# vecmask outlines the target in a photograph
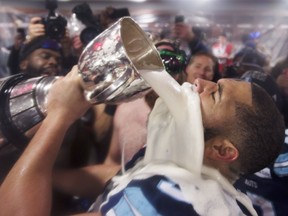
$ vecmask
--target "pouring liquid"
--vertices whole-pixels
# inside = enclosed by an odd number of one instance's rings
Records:
[[[185,83],[181,86],[165,71],[140,71],[141,76],[146,80],[159,97],[149,117],[148,124],[148,128],[147,147],[145,155],[144,162],[148,163],[152,161],[167,161],[172,162],[181,167],[199,175],[201,174],[203,160],[204,142],[202,119],[199,94],[194,90],[194,86],[189,83]]]

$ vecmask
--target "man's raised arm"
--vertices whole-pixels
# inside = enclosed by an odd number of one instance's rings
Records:
[[[90,105],[85,99],[80,84],[76,65],[67,76],[61,79],[56,81],[49,93],[48,97],[47,114],[39,129],[21,156],[7,176],[0,189],[0,215],[42,215],[50,215],[51,203],[52,173],[54,163],[65,134],[67,130],[74,121],[84,114]]]

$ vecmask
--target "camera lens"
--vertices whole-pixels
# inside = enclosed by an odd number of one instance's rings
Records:
[[[66,19],[60,16],[48,16],[46,20],[44,20],[45,29],[46,35],[50,37],[58,40],[62,38],[65,34],[65,30],[67,23]]]
[[[61,36],[63,31],[61,27],[62,26],[60,26],[56,23],[52,24],[50,24],[47,28],[47,33],[50,34],[48,35],[52,37],[57,35],[60,36]]]

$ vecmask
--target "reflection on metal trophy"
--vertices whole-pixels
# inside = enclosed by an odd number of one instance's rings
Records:
[[[124,17],[101,34],[88,44],[86,48],[82,53],[79,60],[78,67],[83,79],[82,85],[86,92],[85,93],[87,100],[93,103],[117,103],[132,99],[141,93],[150,88],[140,76],[138,72],[140,70],[157,70],[162,71],[164,68],[160,57],[157,50],[154,46],[152,42],[139,26],[129,17]]]
[[[6,143],[11,143],[19,148],[23,148],[24,144],[27,143],[28,139],[32,132],[34,127],[44,119],[46,110],[45,105],[48,92],[57,77],[44,77],[29,78],[24,74],[19,74],[14,76],[8,77],[0,80],[0,102],[1,106],[0,111],[0,147]]]
[[[95,38],[88,44],[82,53],[78,63],[79,73],[82,77],[81,84],[85,92],[85,96],[87,100],[94,104],[105,103],[119,103],[135,99],[147,92],[150,88],[141,77],[138,71],[140,70],[163,71],[164,67],[158,52],[153,43],[138,25],[129,17],[124,17]],[[45,118],[46,112],[46,105],[47,95],[57,77],[45,77],[29,78],[23,74],[14,75],[0,80],[0,99],[1,103],[0,112],[0,147],[7,143],[12,144],[21,149],[25,148],[28,141],[34,134],[38,127],[40,122]]]

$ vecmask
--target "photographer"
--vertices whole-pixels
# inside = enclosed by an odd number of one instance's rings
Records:
[[[83,3],[76,5],[72,10],[72,14],[69,20],[68,21],[68,34],[72,41],[72,45],[73,49],[75,55],[79,56],[81,53],[84,47],[92,40],[103,31],[103,29],[98,19],[93,13],[92,9],[90,7],[87,3]]]
[[[28,32],[27,40],[29,41],[33,39],[34,37],[44,35],[44,34],[52,39],[58,40],[59,41],[64,37],[66,29],[67,21],[64,17],[56,13],[56,10],[58,6],[57,4],[57,0],[46,0],[45,5],[46,9],[48,9],[48,16],[42,18],[38,17],[38,18],[31,19],[31,23],[34,24],[43,24],[35,26],[35,30],[30,28]]]
[[[53,38],[51,39],[57,40],[61,44],[62,52],[62,61],[63,73],[65,74],[71,67],[77,63],[78,59],[79,58],[71,54],[71,50],[72,42],[67,33],[66,34],[67,29],[65,27],[65,34],[59,38],[60,37],[57,37],[58,39]],[[44,23],[42,22],[43,18],[41,17],[32,17],[30,20],[28,27],[27,34],[25,42],[26,44],[36,38],[44,35],[50,38],[49,34],[47,34],[45,28],[46,30]]]
[[[79,54],[80,54],[84,46],[85,46],[104,30],[114,23],[120,18],[126,16],[130,16],[129,10],[126,8],[122,8],[116,9],[112,7],[108,7],[99,14],[98,15],[94,15],[92,10],[87,3],[82,3],[75,6],[72,10],[72,15],[68,22],[68,28],[69,36],[72,40],[74,50]]]

